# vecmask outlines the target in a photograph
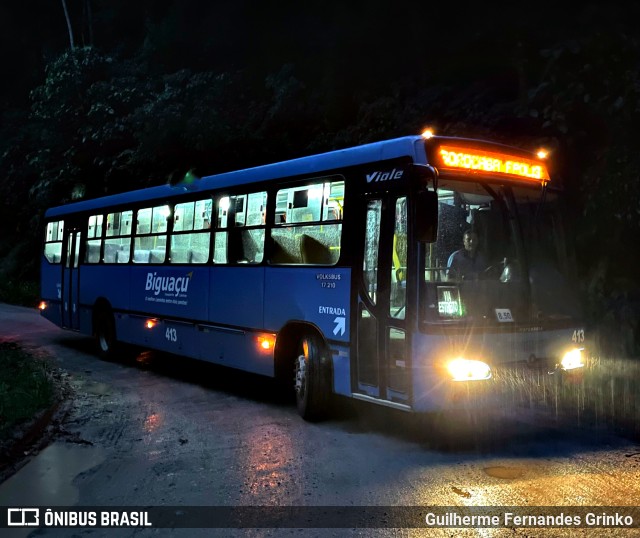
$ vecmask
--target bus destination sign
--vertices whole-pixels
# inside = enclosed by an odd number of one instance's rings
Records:
[[[539,161],[518,156],[475,148],[469,148],[461,146],[447,146],[443,145],[438,147],[436,155],[439,162],[439,167],[443,169],[462,171],[484,172],[533,180],[545,183],[550,180],[546,166]]]

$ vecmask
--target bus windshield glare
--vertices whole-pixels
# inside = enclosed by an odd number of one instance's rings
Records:
[[[515,187],[487,182],[446,181],[441,181],[438,191],[439,216],[437,241],[426,245],[424,264],[425,295],[422,299],[424,317],[428,322],[444,323],[472,323],[476,325],[500,325],[508,323],[538,323],[552,320],[573,319],[579,315],[577,300],[571,286],[571,264],[566,252],[560,212],[554,193],[548,193],[543,203],[539,189]]]

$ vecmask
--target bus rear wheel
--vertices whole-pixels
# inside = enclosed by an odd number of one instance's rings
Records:
[[[316,421],[326,417],[329,400],[330,380],[328,361],[328,354],[325,347],[317,336],[307,335],[300,339],[298,346],[297,355],[294,360],[294,384],[297,409],[302,418],[309,421]]]
[[[117,344],[115,329],[115,322],[113,316],[110,311],[101,310],[96,313],[94,321],[94,333],[98,346],[98,350],[100,357],[106,360],[113,359],[114,357]]]

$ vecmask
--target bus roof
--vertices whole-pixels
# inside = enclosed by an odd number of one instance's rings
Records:
[[[336,169],[406,156],[410,156],[417,162],[426,162],[423,136],[417,135],[382,141],[266,165],[204,177],[187,187],[184,183],[152,187],[68,204],[48,209],[44,217],[51,218],[81,212],[126,205],[144,201],[160,201],[174,197],[179,194],[205,192],[217,189],[273,179],[313,174]]]

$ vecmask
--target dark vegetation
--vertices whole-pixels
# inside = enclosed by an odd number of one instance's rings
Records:
[[[47,363],[24,350],[12,342],[0,341],[0,456],[2,452],[2,444],[11,438],[16,431],[16,427],[28,421],[52,404],[54,397],[54,385],[51,379],[50,368]]]
[[[637,133],[640,116],[640,43],[637,37],[638,6],[584,2],[579,5],[543,2],[530,9],[514,2],[498,7],[484,3],[452,5],[421,1],[400,3],[377,0],[346,2],[179,2],[175,0],[62,0],[58,2],[10,2],[0,6],[3,77],[0,100],[0,292],[5,300],[35,301],[29,282],[37,281],[43,211],[51,205],[168,182],[190,170],[200,176],[418,132],[427,124],[442,134],[490,138],[530,149],[551,148],[555,177],[568,190],[568,239],[576,248],[585,308],[591,328],[598,329],[605,353],[639,356],[640,281],[640,156]]]

